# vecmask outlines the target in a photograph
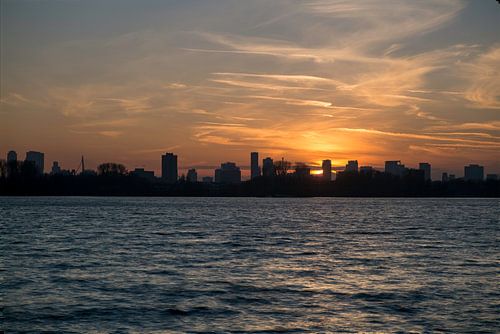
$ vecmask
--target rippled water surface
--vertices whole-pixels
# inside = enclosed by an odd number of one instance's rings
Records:
[[[145,333],[186,332],[394,332],[500,332],[499,259],[500,201],[496,199],[343,199],[313,198],[306,199],[252,198],[0,198],[1,301],[3,306],[2,326],[7,333],[26,331]]]

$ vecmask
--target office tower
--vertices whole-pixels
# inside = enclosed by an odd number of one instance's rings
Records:
[[[188,182],[192,182],[194,183],[198,182],[198,177],[197,173],[195,169],[189,169],[186,178]]]
[[[251,179],[253,179],[260,176],[260,171],[258,159],[258,152],[251,152]]]
[[[271,177],[275,175],[274,163],[272,158],[268,157],[264,159],[263,158],[262,172],[263,176],[267,177]]]
[[[352,161],[348,161],[348,163],[345,168],[345,172],[358,172],[358,161],[356,160],[350,160]]]
[[[484,178],[484,167],[476,164],[470,164],[469,166],[465,166],[464,169],[464,179],[467,181],[482,181]]]
[[[43,174],[44,172],[44,153],[33,151],[28,151],[26,154],[26,161],[33,162],[38,173],[39,174]]]
[[[424,177],[426,181],[430,181],[431,179],[431,165],[428,163],[419,163],[419,170],[422,170],[424,173]]]
[[[212,183],[213,181],[213,177],[207,176],[205,177],[203,177],[202,180],[203,183]]]
[[[362,166],[359,168],[359,172],[362,174],[372,174],[374,170],[372,166]]]
[[[172,153],[167,153],[164,155],[162,155],[162,179],[169,183],[173,183],[177,182],[178,178],[177,156]]]
[[[215,170],[215,183],[232,184],[236,184],[241,182],[241,172],[239,167],[237,167],[235,163],[231,162],[225,162],[227,163],[222,163],[220,168]]]
[[[332,169],[331,160],[326,159],[328,160],[323,160],[322,165],[323,175],[323,179],[326,181],[331,181],[332,173]]]
[[[53,161],[53,164],[51,170],[51,174],[59,174],[61,173],[61,169],[59,165],[58,161]]]
[[[12,150],[7,153],[7,162],[16,161],[17,161],[17,153],[14,151]]]
[[[405,171],[405,166],[403,163],[402,165],[400,161],[385,161],[385,173],[386,173],[398,176],[403,176]]]

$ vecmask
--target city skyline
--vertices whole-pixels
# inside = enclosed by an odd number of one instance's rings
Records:
[[[59,161],[63,168],[76,168],[84,154],[88,166],[94,168],[101,162],[113,161],[162,173],[157,156],[174,150],[181,158],[178,164],[185,174],[189,168],[197,168],[200,177],[208,175],[224,161],[238,162],[245,177],[249,177],[247,152],[258,151],[261,156],[304,162],[320,171],[323,159],[331,159],[333,166],[345,166],[349,160],[357,159],[361,166],[369,165],[382,170],[386,160],[400,160],[412,167],[425,160],[433,164],[432,179],[438,179],[443,171],[461,176],[464,165],[476,163],[495,173],[500,171],[500,127],[498,91],[500,74],[500,11],[497,1],[368,1],[353,3],[344,1],[306,0],[249,1],[244,3],[228,1],[126,1],[46,2],[1,1],[0,152],[37,150],[44,152],[46,161]]]
[[[174,183],[183,178],[192,182],[197,182],[209,178],[218,182],[227,176],[222,176],[227,170],[230,174],[228,178],[234,180],[234,173],[237,169],[238,182],[250,180],[261,176],[268,177],[278,175],[304,172],[308,175],[320,177],[324,180],[335,180],[337,174],[343,172],[367,173],[384,172],[401,177],[412,170],[420,170],[426,181],[448,181],[458,177],[466,180],[496,178],[500,175],[496,170],[485,170],[484,166],[473,163],[462,166],[463,174],[450,172],[438,167],[436,171],[430,162],[420,162],[415,166],[404,165],[401,160],[385,160],[383,168],[366,164],[361,164],[356,160],[348,160],[344,166],[334,166],[331,159],[322,160],[319,166],[301,162],[291,162],[282,157],[276,160],[272,157],[266,156],[259,161],[259,152],[253,151],[249,154],[248,165],[230,161],[223,162],[218,166],[178,166],[178,155],[172,152],[167,152],[160,156],[160,171],[148,170],[141,166],[123,166],[124,170],[131,174],[148,178],[155,177],[169,183]],[[85,168],[84,156],[82,156],[79,164],[76,169],[69,168],[63,169],[58,160],[53,160],[50,173],[45,167],[45,153],[31,150],[26,152],[25,159],[20,159],[16,150],[9,150],[6,154],[6,159],[0,159],[6,162],[15,161],[28,161],[34,164],[39,173],[53,174],[55,169],[59,174],[64,171],[72,174],[98,170],[99,166],[95,168]],[[98,164],[119,163],[107,161]],[[281,166],[285,166],[280,173],[277,169]]]

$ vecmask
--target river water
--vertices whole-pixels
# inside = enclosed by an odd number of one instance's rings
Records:
[[[219,333],[436,332],[464,333],[469,332],[495,333],[500,331],[500,247],[500,201],[496,199],[366,199],[344,198],[125,198],[2,197],[0,201],[1,328],[7,332],[149,333],[204,332]]]

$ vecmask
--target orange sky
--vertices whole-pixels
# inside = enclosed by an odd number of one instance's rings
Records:
[[[435,179],[444,170],[462,175],[464,164],[477,163],[484,165],[487,173],[500,173],[500,38],[500,6],[494,1],[362,1],[290,0],[238,2],[185,0],[181,3],[170,1],[160,3],[147,1],[65,2],[2,1],[1,5],[0,150],[3,155],[12,148],[23,158],[27,149],[46,152],[46,167],[57,159],[65,169],[76,168],[83,153],[90,168],[104,161],[122,162],[130,169],[141,166],[159,172],[161,153],[172,151],[179,155],[180,167],[197,167],[202,175],[210,175],[221,161],[233,161],[248,167],[250,151],[259,151],[261,160],[266,156],[316,164],[323,159],[332,159],[335,166],[344,165],[347,160],[356,159],[363,165],[383,166],[384,160],[401,160],[410,167],[424,160],[432,163]]]

